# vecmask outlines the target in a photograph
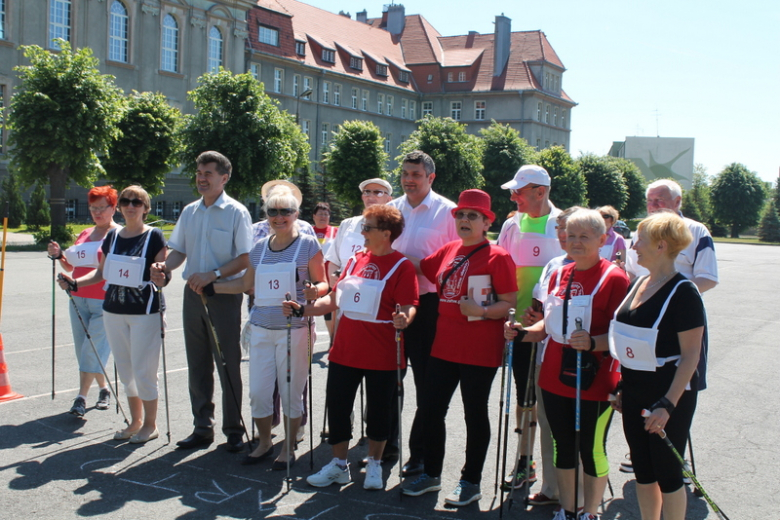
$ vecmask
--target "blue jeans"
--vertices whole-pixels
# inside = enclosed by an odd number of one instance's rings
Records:
[[[108,361],[110,350],[106,336],[103,318],[102,300],[73,296],[73,301],[84,323],[83,327],[72,304],[69,307],[70,317],[77,361],[81,372],[103,374],[100,363],[92,347],[85,331],[86,326],[100,360],[104,367]]]

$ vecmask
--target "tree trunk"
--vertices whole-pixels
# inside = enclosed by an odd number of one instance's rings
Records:
[[[739,238],[739,227],[736,225],[732,225],[731,228],[731,238]]]
[[[50,185],[50,201],[52,229],[56,226],[64,227],[66,224],[66,217],[65,196],[67,184],[68,171],[57,164],[51,163],[47,171]]]

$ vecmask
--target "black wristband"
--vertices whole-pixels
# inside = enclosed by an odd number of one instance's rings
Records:
[[[292,316],[295,317],[302,317],[304,316],[304,312],[305,306],[301,306],[297,309],[293,308],[292,312]]]
[[[664,396],[651,406],[650,410],[653,411],[657,409],[662,408],[666,409],[669,414],[671,415],[675,408],[675,405]]]
[[[203,293],[207,296],[215,296],[214,283],[212,282],[207,285],[203,287]]]
[[[596,342],[594,338],[592,336],[590,339],[590,347],[588,350],[588,352],[592,352],[595,350],[596,346]]]
[[[52,261],[57,260],[59,260],[63,258],[63,254],[61,250],[60,251],[57,256],[53,256],[49,255],[48,256]]]

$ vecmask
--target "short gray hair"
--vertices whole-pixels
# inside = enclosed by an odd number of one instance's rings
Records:
[[[566,225],[568,230],[569,226],[576,225],[583,227],[592,229],[596,234],[601,235],[606,234],[606,226],[603,218],[598,211],[590,209],[578,209],[569,216]]]
[[[673,198],[682,197],[682,189],[680,185],[676,182],[670,179],[662,179],[655,181],[648,185],[646,191],[646,198],[651,190],[660,187],[666,187],[670,193]]]

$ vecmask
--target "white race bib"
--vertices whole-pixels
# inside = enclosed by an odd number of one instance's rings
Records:
[[[516,266],[527,267],[543,267],[552,259],[562,254],[560,243],[557,238],[552,238],[533,233],[520,233],[520,239],[512,245],[510,252]]]
[[[64,251],[63,254],[70,265],[74,267],[87,267],[94,268],[99,266],[99,258],[98,253],[102,244],[102,240],[87,242],[72,246]]]
[[[145,266],[145,258],[120,255],[111,253],[106,256],[103,272],[103,276],[108,283],[114,285],[141,289],[144,285],[143,274]]]

